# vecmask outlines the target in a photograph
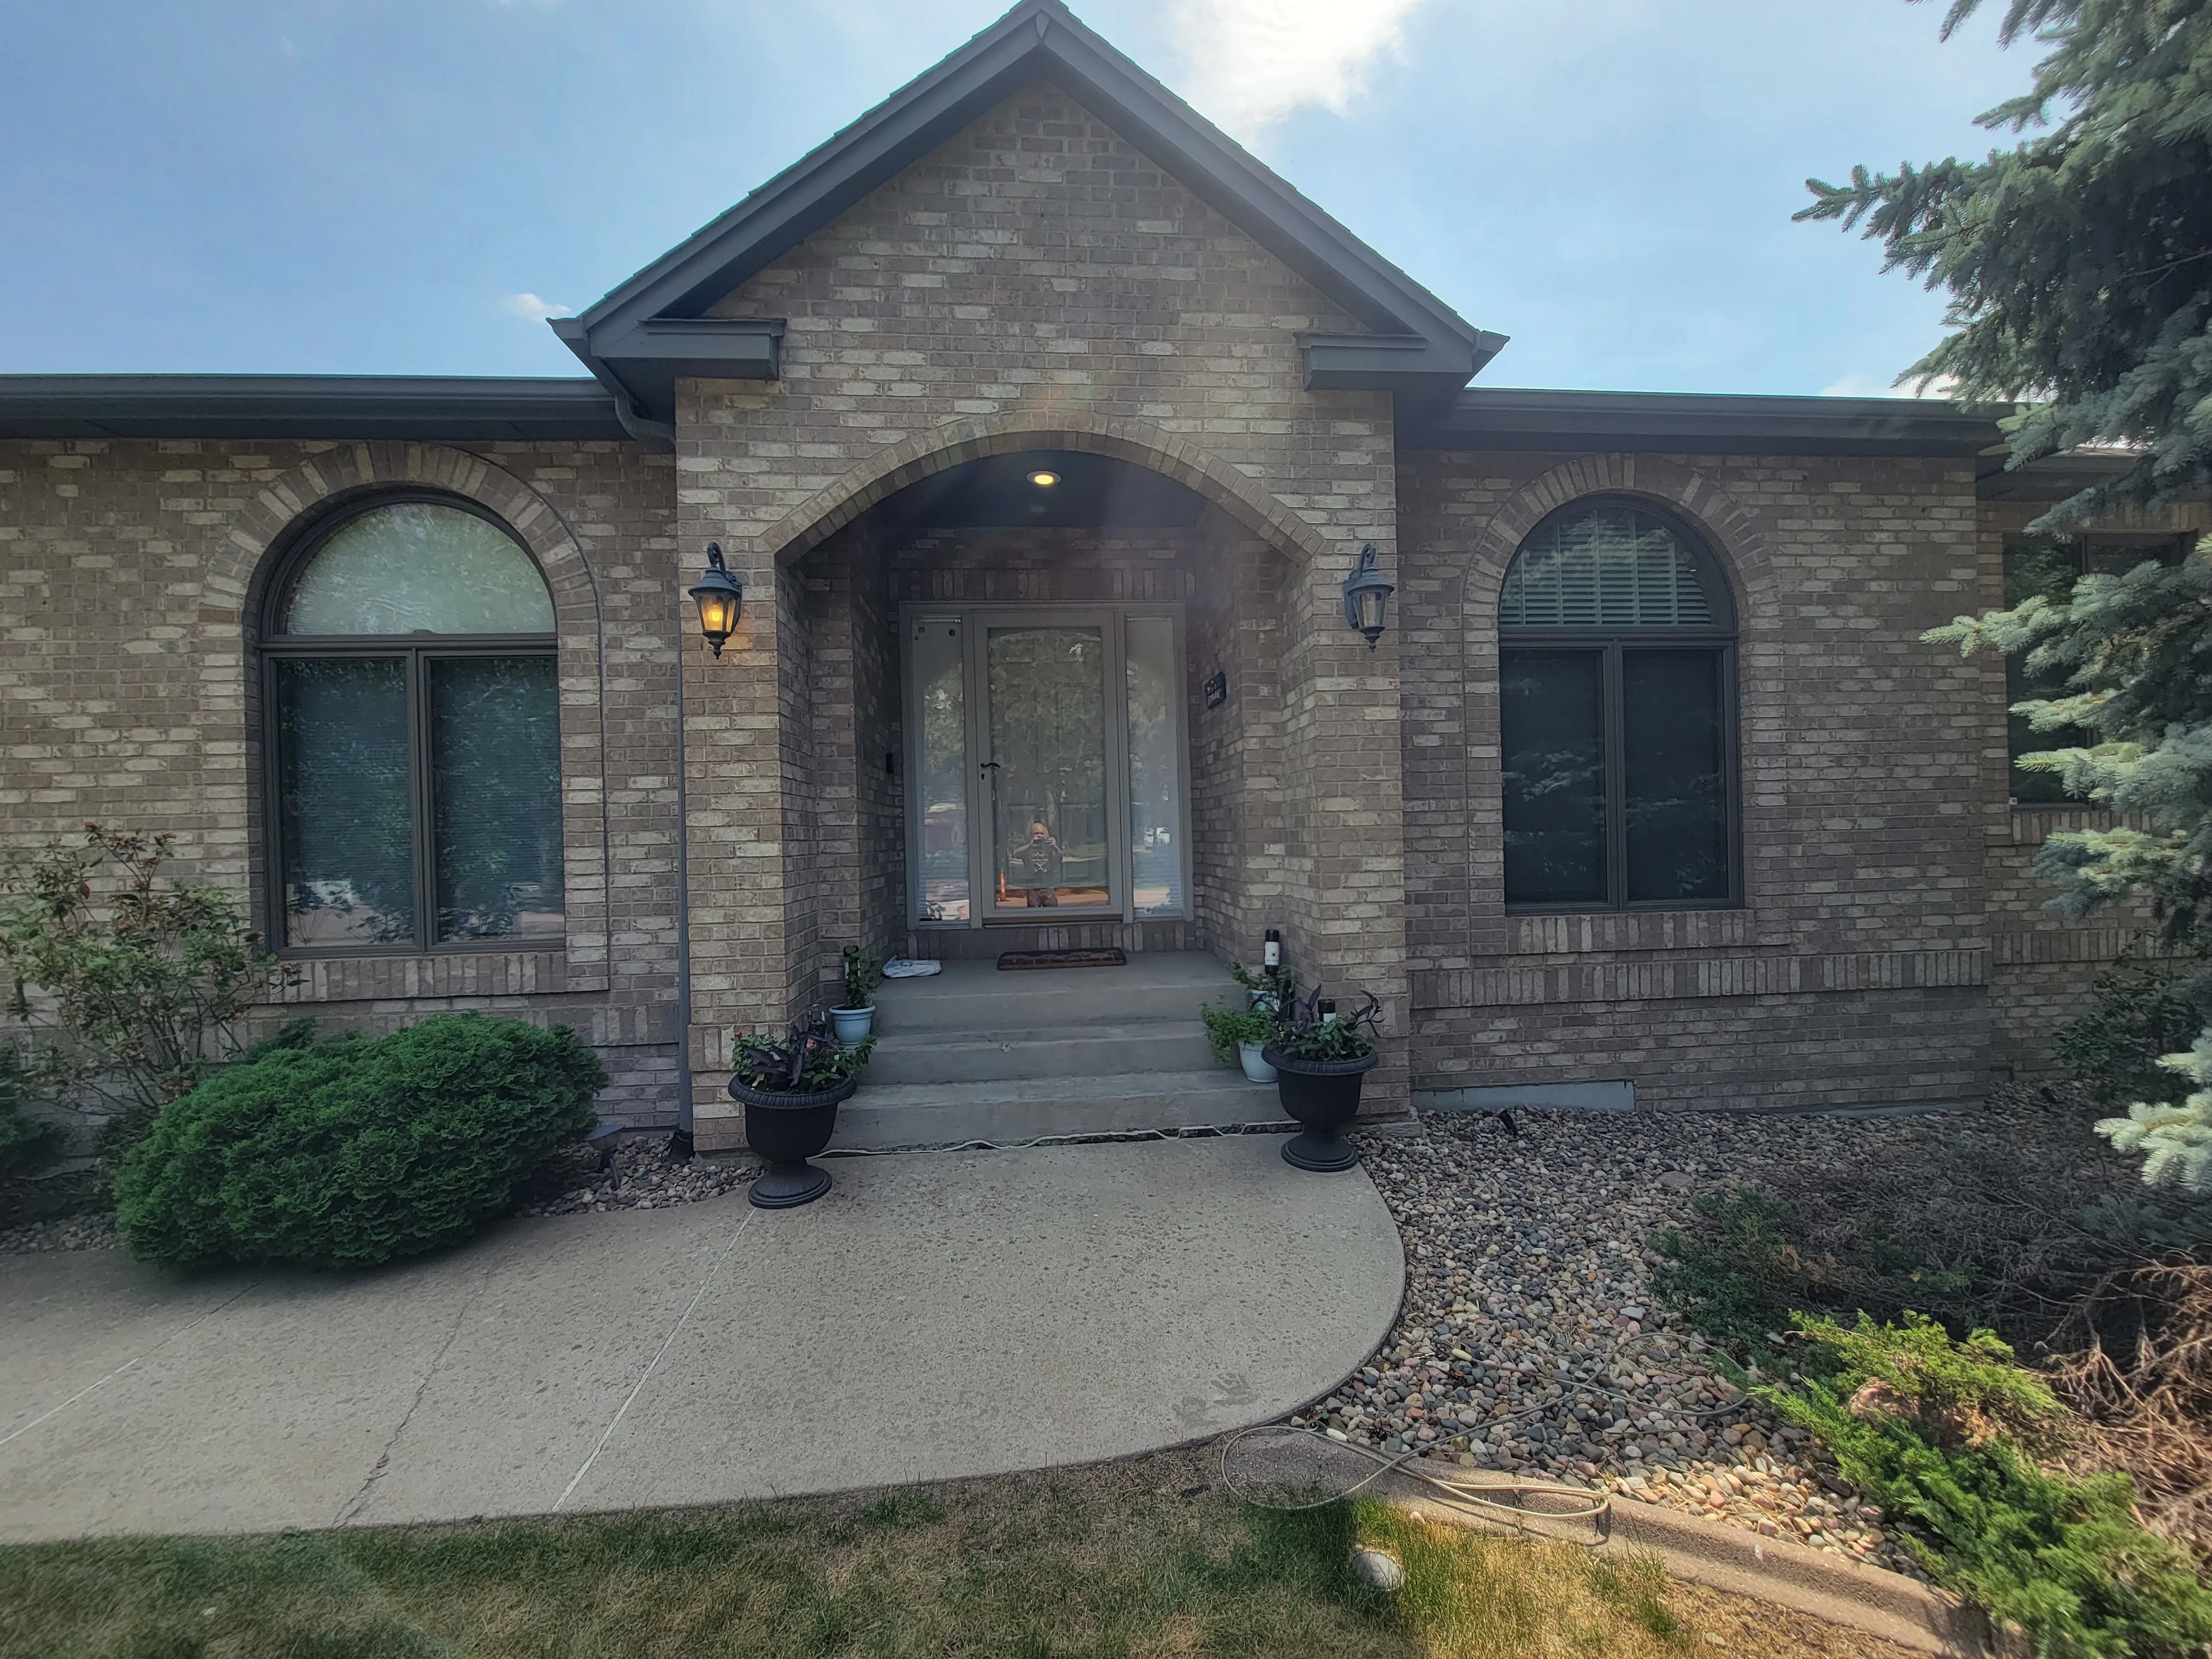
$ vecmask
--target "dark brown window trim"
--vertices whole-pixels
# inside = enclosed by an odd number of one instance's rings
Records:
[[[1504,903],[1509,916],[1739,909],[1745,906],[1740,804],[1741,793],[1736,648],[1732,636],[1707,629],[1667,629],[1601,630],[1516,629],[1500,635],[1500,650],[1556,649],[1601,653],[1606,785],[1607,884],[1609,894],[1626,893],[1626,766],[1622,732],[1621,652],[1675,649],[1714,653],[1718,659],[1724,759],[1723,806],[1729,890],[1725,896],[1701,901],[1678,898],[1566,903],[1554,901]]]
[[[495,526],[520,549],[544,580],[536,556],[513,528],[480,504],[462,496],[418,489],[374,490],[302,525],[280,558],[263,595],[258,660],[260,765],[264,934],[275,957],[288,961],[497,958],[520,954],[565,953],[566,927],[561,933],[435,940],[435,873],[431,842],[433,817],[425,664],[431,659],[475,656],[543,657],[558,663],[558,634],[291,635],[282,629],[297,579],[337,529],[368,513],[395,504],[425,502],[463,510]],[[301,659],[405,659],[409,704],[410,780],[416,931],[412,939],[386,945],[353,939],[324,946],[286,944],[288,914],[284,889],[281,742],[276,682],[279,661]]]
[[[1589,651],[1603,653],[1601,697],[1604,723],[1607,892],[1620,896],[1626,892],[1626,835],[1620,678],[1620,652],[1675,648],[1717,652],[1719,660],[1724,764],[1723,780],[1728,888],[1727,896],[1708,900],[1613,900],[1577,903],[1504,901],[1503,913],[1510,918],[1740,910],[1747,908],[1741,830],[1741,775],[1735,599],[1716,551],[1679,514],[1639,495],[1610,493],[1578,497],[1548,514],[1522,540],[1524,548],[1559,520],[1617,506],[1631,507],[1668,524],[1692,557],[1692,567],[1716,620],[1708,624],[1604,627],[1500,626],[1498,635],[1499,657],[1514,650]]]

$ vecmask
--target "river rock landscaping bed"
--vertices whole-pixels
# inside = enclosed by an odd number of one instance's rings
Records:
[[[110,1249],[120,1243],[112,1214],[82,1213],[51,1218],[0,1231],[0,1255]]]
[[[1758,1181],[1765,1167],[1820,1156],[1843,1169],[1900,1130],[1900,1121],[1525,1111],[1513,1114],[1516,1133],[1492,1117],[1428,1114],[1415,1133],[1358,1136],[1369,1172],[1399,1224],[1408,1259],[1405,1304],[1384,1346],[1343,1389],[1293,1421],[1389,1452],[1607,1490],[1918,1575],[1873,1507],[1815,1462],[1810,1443],[1725,1380],[1705,1340],[1654,1303],[1650,1237],[1688,1218],[1692,1196]]]
[[[666,1133],[625,1139],[616,1146],[603,1168],[594,1168],[598,1155],[580,1151],[575,1157],[579,1177],[574,1186],[520,1206],[517,1212],[525,1215],[557,1215],[623,1209],[654,1209],[718,1197],[744,1190],[759,1172],[760,1163],[748,1153],[719,1158],[696,1157],[681,1163],[670,1155]]]

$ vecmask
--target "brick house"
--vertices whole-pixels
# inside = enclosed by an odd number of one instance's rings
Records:
[[[2013,797],[2004,665],[1921,644],[1924,628],[2000,601],[2010,560],[2108,561],[2177,546],[2189,518],[2057,546],[2019,534],[2091,461],[2005,473],[1990,421],[1941,402],[1514,392],[1477,381],[1505,340],[1461,319],[1049,0],[1030,0],[557,331],[590,372],[572,380],[0,376],[0,794],[9,843],[41,843],[92,817],[179,831],[201,873],[235,885],[301,974],[287,999],[332,1024],[381,1029],[455,1006],[575,1024],[608,1058],[611,1109],[640,1123],[695,1116],[704,1149],[739,1136],[722,1089],[731,1032],[816,1005],[842,948],[980,962],[1003,950],[1118,945],[1146,959],[1253,960],[1271,927],[1306,980],[1381,1000],[1389,1042],[1370,1103],[1781,1106],[1956,1099],[2022,1066],[2126,930],[2047,918],[2026,862],[2045,830],[2083,813]],[[735,630],[710,647],[690,598],[712,543],[744,591]],[[1348,624],[1344,586],[1367,547],[1395,592],[1377,644]],[[1123,1127],[1128,1087],[1079,1127]]]

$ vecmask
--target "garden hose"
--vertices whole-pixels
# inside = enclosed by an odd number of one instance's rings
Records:
[[[1404,1468],[1413,1479],[1455,1504],[1472,1504],[1510,1518],[1516,1531],[1527,1531],[1528,1521],[1595,1521],[1611,1513],[1608,1495],[1565,1484],[1507,1478],[1480,1480],[1436,1474],[1413,1464],[1416,1453],[1388,1454],[1304,1428],[1271,1424],[1238,1431],[1223,1443],[1220,1460],[1223,1486],[1243,1502],[1276,1511],[1297,1511],[1316,1509],[1351,1498],[1384,1477]],[[1536,1507],[1523,1499],[1549,1500],[1559,1507]],[[1370,1466],[1358,1474],[1360,1462]]]

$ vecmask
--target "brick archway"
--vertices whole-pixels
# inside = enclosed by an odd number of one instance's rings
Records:
[[[1519,488],[1490,519],[1469,550],[1463,593],[1470,647],[1477,632],[1495,633],[1498,605],[1507,569],[1525,537],[1549,514],[1577,500],[1596,495],[1641,496],[1672,509],[1704,537],[1717,555],[1739,599],[1739,625],[1748,634],[1757,617],[1771,615],[1775,588],[1771,550],[1762,532],[1746,509],[1692,469],[1656,456],[1609,453],[1580,458],[1553,468]]]
[[[1468,799],[1466,854],[1472,933],[1484,951],[1506,950],[1502,841],[1503,792],[1499,751],[1498,610],[1505,574],[1525,537],[1551,512],[1592,495],[1639,496],[1665,507],[1686,521],[1717,554],[1737,598],[1737,696],[1744,902],[1754,912],[1761,897],[1756,873],[1766,867],[1753,849],[1768,832],[1769,811],[1760,806],[1786,763],[1763,725],[1747,717],[1747,711],[1779,707],[1787,694],[1785,665],[1772,632],[1779,602],[1772,550],[1765,531],[1744,507],[1694,469],[1659,456],[1615,453],[1580,457],[1551,468],[1514,491],[1485,525],[1468,551],[1462,600],[1465,680],[1462,689]]]
[[[877,453],[787,513],[750,544],[756,564],[789,564],[878,502],[912,483],[970,460],[1030,448],[1062,448],[1104,455],[1151,469],[1195,491],[1274,547],[1312,566],[1348,557],[1280,501],[1204,447],[1143,422],[1059,411],[1051,415],[975,417],[934,428]]]
[[[604,763],[605,746],[602,617],[596,582],[581,544],[557,508],[522,479],[482,457],[447,446],[393,441],[339,445],[303,461],[264,487],[232,524],[225,542],[232,557],[210,574],[207,624],[242,642],[234,672],[203,692],[203,711],[212,729],[237,730],[243,738],[240,795],[250,803],[247,866],[257,870],[262,860],[258,756],[261,720],[256,661],[260,605],[270,576],[301,531],[343,503],[397,487],[446,493],[482,506],[523,540],[546,581],[554,606],[560,701],[564,884],[568,890],[563,949],[566,979],[572,989],[603,984],[610,957],[605,904],[608,858]]]
[[[244,605],[256,597],[271,552],[308,521],[340,502],[374,490],[403,485],[442,491],[477,502],[495,515],[523,540],[539,565],[553,596],[557,625],[564,634],[576,627],[597,628],[598,605],[591,573],[579,542],[556,507],[528,484],[494,463],[459,449],[433,444],[378,441],[339,446],[299,465],[259,490],[253,504],[237,516],[228,538],[238,558],[222,586]]]

